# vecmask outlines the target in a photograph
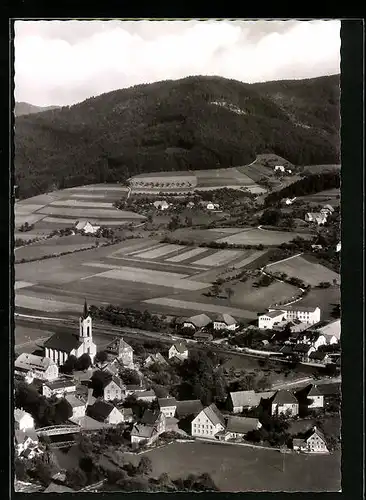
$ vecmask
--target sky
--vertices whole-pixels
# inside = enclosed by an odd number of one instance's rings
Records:
[[[59,105],[71,105],[93,96],[138,84],[170,79],[177,79],[193,75],[215,75],[250,83],[274,80],[311,78],[340,72],[340,20],[299,21],[290,19],[286,21],[272,20],[240,21],[218,20],[200,21],[85,21],[81,20],[63,21],[15,21],[15,100],[40,106]]]

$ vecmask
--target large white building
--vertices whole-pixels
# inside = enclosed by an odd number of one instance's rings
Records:
[[[258,317],[258,327],[262,329],[272,329],[274,325],[283,321],[290,321],[297,320],[307,325],[313,325],[320,322],[321,315],[321,311],[319,307],[305,307],[299,306],[295,305],[286,306],[275,308],[269,308],[266,313]]]
[[[78,358],[84,354],[88,354],[93,364],[97,349],[92,336],[92,319],[88,311],[88,307],[85,301],[83,314],[80,318],[79,323],[79,335],[69,334],[67,335],[58,333],[52,336],[44,343],[45,353],[45,357],[50,359],[59,366],[63,365],[69,356],[73,355]]]
[[[27,412],[21,409],[15,408],[14,413],[15,429],[21,431],[29,430],[30,429],[34,429],[34,420],[32,416]]]

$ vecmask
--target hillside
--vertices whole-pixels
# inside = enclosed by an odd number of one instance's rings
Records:
[[[269,82],[265,84],[247,84],[219,77],[189,77],[181,80],[159,82],[110,92],[69,107],[18,117],[15,126],[15,170],[20,198],[30,197],[49,190],[99,182],[122,182],[132,176],[147,172],[210,169],[244,165],[253,161],[257,154],[270,153],[279,155],[295,165],[339,163],[339,75],[309,80],[285,82]]]
[[[51,106],[43,107],[37,106],[24,102],[17,102],[16,104],[15,102],[14,112],[15,116],[21,116],[37,113],[60,108],[57,106]]]

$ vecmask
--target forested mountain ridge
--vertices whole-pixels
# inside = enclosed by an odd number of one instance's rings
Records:
[[[43,107],[37,106],[24,102],[17,102],[15,103],[14,112],[15,116],[19,116],[37,113],[55,109],[59,109],[59,106],[51,106]]]
[[[273,153],[285,158],[295,165],[339,163],[339,74],[308,80],[270,82],[262,84],[247,84],[219,77],[194,76],[174,81],[164,81],[118,90],[88,99],[75,105],[31,115],[17,117],[15,124],[15,173],[21,199],[54,189],[69,187],[88,183],[124,181],[131,176],[146,172],[207,169],[243,165],[254,160],[257,154]]]

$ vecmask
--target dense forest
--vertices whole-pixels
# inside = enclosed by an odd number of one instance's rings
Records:
[[[339,163],[339,75],[308,80],[269,82],[265,84],[247,84],[219,77],[190,77],[175,81],[165,81],[118,90],[88,99],[78,104],[15,118],[15,175],[21,199],[52,190],[98,182],[123,182],[131,176],[146,172],[208,169],[244,165],[254,160],[257,154],[273,153],[283,157],[296,165]]]
[[[265,205],[270,206],[286,197],[292,198],[314,194],[323,191],[338,188],[340,188],[340,171],[334,171],[332,172],[327,172],[309,175],[293,183],[278,191],[273,192],[268,195],[265,200]]]

